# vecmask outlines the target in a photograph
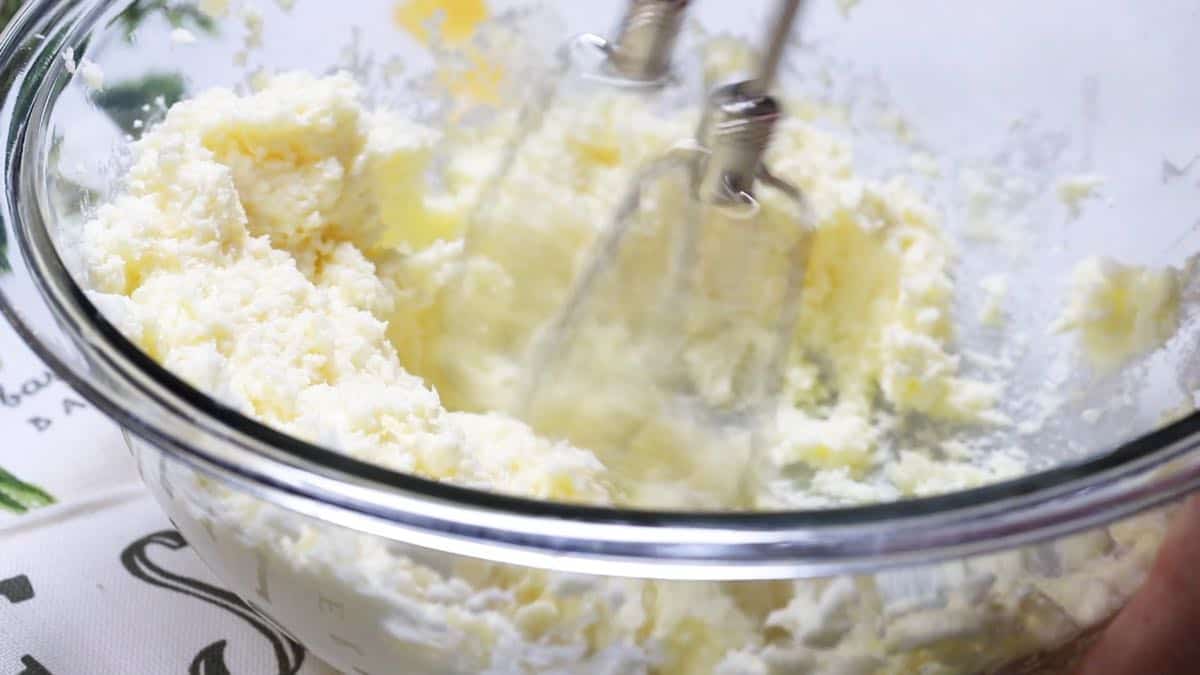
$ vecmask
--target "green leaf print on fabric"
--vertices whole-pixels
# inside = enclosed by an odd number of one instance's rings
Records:
[[[35,485],[23,481],[4,469],[0,467],[0,509],[20,514],[30,510],[54,504],[55,499],[43,489]]]
[[[215,34],[217,29],[216,22],[192,3],[188,2],[179,2],[173,3],[166,0],[136,0],[116,18],[124,30],[126,39],[132,42],[136,31],[147,18],[155,14],[162,14],[173,28],[185,28],[197,30],[209,34]]]
[[[185,87],[183,77],[175,73],[150,73],[138,79],[118,83],[95,95],[94,101],[124,133],[134,138],[139,138],[145,127],[146,110],[150,107],[157,109],[167,109],[185,96]]]

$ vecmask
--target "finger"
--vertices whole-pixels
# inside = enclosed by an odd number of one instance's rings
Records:
[[[1200,496],[1188,500],[1179,510],[1145,584],[1111,624],[1085,658],[1077,675],[1125,675],[1139,673],[1159,675],[1190,675],[1200,672],[1200,572]]]

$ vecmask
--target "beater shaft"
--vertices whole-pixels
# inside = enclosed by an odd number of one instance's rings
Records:
[[[668,74],[675,45],[681,30],[689,0],[632,0],[616,38],[612,43],[610,57],[612,66],[620,75],[636,81],[660,81]]]
[[[801,13],[807,6],[806,0],[783,0],[777,17],[770,27],[771,32],[767,41],[767,48],[756,75],[747,88],[747,94],[751,96],[765,96],[774,84],[791,31]]]

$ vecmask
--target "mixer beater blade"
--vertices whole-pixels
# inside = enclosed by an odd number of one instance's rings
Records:
[[[552,316],[561,301],[561,291],[574,275],[574,260],[568,253],[571,237],[541,236],[543,228],[560,228],[558,215],[537,198],[542,173],[556,170],[542,165],[526,171],[520,170],[523,158],[540,157],[541,149],[528,142],[544,125],[557,100],[570,97],[572,114],[593,108],[599,109],[624,95],[646,98],[664,106],[686,95],[687,86],[672,71],[672,56],[690,0],[631,0],[614,41],[589,33],[574,37],[558,50],[556,69],[538,85],[517,114],[516,127],[501,150],[500,159],[484,183],[467,218],[463,261],[457,281],[450,283],[445,299],[444,334],[450,337],[438,366],[443,381],[451,383],[454,406],[468,409],[513,408],[511,384],[480,384],[474,374],[487,366],[465,361],[454,344],[495,345],[495,354],[489,364],[520,361],[527,349],[528,327]],[[521,285],[488,303],[468,302],[479,294],[478,267],[503,270],[508,283]],[[510,216],[495,215],[522,212],[524,229],[514,229]],[[572,125],[584,126],[580,120],[572,120]],[[616,198],[602,208],[615,206]]]
[[[506,146],[496,171],[483,192],[484,197],[497,191],[510,170],[522,145],[541,123],[547,111],[563,92],[564,84],[573,80],[603,87],[648,91],[664,88],[670,79],[672,55],[681,30],[686,10],[691,0],[631,0],[620,26],[618,35],[613,41],[593,33],[578,34],[558,49],[556,68],[550,75],[539,83],[520,111],[515,133]],[[486,204],[488,200],[480,198],[478,204]]]
[[[787,0],[773,29],[757,78],[717,88],[710,96],[696,139],[652,163],[638,175],[563,306],[534,345],[520,413],[543,433],[560,435],[594,451],[621,475],[634,477],[627,498],[642,505],[668,507],[738,506],[745,505],[757,453],[770,429],[800,302],[812,217],[800,189],[771,174],[763,160],[782,110],[769,94],[788,34],[801,8],[801,0]]]

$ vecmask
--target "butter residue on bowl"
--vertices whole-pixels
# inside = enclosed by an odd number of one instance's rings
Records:
[[[436,135],[393,116],[368,114],[357,104],[358,87],[346,76],[318,79],[303,74],[276,77],[264,91],[246,99],[220,89],[173,107],[164,122],[138,141],[123,191],[83,226],[82,249],[93,296],[125,334],[169,370],[233,408],[280,430],[387,467],[479,487],[505,485],[533,497],[607,503],[602,468],[589,453],[534,436],[519,422],[489,415],[460,415],[446,411],[428,385],[404,370],[388,335],[388,320],[395,310],[400,292],[367,255],[386,256],[384,233],[394,219],[421,219],[420,201],[412,202],[413,164],[423,162]]]
[[[1056,190],[1060,202],[1067,208],[1068,214],[1071,219],[1077,219],[1082,213],[1086,203],[1098,197],[1106,182],[1103,176],[1092,174],[1082,174],[1061,177],[1057,183]]]
[[[1076,334],[1083,353],[1089,362],[1101,370],[1114,370],[1132,359],[1160,347],[1176,334],[1179,328],[1181,293],[1184,283],[1198,266],[1199,258],[1194,258],[1183,266],[1155,268],[1124,264],[1107,257],[1090,257],[1079,262],[1072,271],[1069,291],[1064,309],[1052,328],[1055,332]]]

